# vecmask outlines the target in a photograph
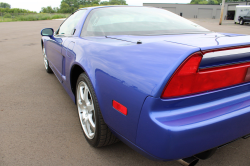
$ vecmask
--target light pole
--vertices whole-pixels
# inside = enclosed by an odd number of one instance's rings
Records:
[[[223,24],[222,23],[223,15],[225,3],[225,0],[222,1],[221,12],[219,25]]]

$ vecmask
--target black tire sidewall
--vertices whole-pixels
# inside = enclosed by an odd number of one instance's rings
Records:
[[[101,114],[99,106],[94,89],[93,88],[92,84],[89,79],[87,75],[83,73],[79,75],[76,85],[75,100],[76,98],[77,111],[79,111],[78,108],[77,97],[78,93],[77,95],[78,86],[81,81],[85,82],[89,88],[92,98],[94,106],[94,109],[96,121],[95,128],[96,126],[95,135],[93,139],[89,139],[85,134],[84,130],[82,129],[84,135],[89,144],[93,146],[93,147],[97,147],[97,146],[99,142],[101,133],[100,118]],[[81,128],[83,127],[82,126],[80,121]],[[80,120],[80,118],[78,119]]]

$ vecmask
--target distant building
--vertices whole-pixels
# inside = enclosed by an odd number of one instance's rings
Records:
[[[175,3],[177,4],[171,3],[143,3],[143,6],[151,6],[165,9],[174,13],[182,16],[186,18],[202,18],[219,19],[220,17],[221,9],[221,5],[210,5],[190,4],[185,4]],[[235,10],[237,5],[247,5],[245,4],[250,5],[250,2],[245,2],[241,1],[243,2],[229,2],[225,3],[224,13],[223,18],[226,20],[233,20],[235,15]]]

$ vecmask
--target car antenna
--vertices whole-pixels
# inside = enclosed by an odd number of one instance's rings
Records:
[[[143,41],[139,40],[138,39],[137,44],[142,44],[142,42]]]

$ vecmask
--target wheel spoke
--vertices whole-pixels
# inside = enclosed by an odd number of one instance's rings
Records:
[[[82,86],[80,86],[80,91],[79,89],[80,93],[80,98],[81,102],[84,101],[84,95],[83,91],[84,87]]]
[[[44,60],[44,64],[46,69],[48,68],[48,65],[46,60]]]
[[[83,104],[81,99],[78,99],[78,103],[80,106],[81,107],[82,107],[82,103]]]
[[[89,102],[88,97],[89,90],[88,89],[86,85],[84,89],[84,93],[83,96],[84,94],[84,99],[85,103],[88,103]]]
[[[89,120],[90,119],[86,120],[86,126],[88,134],[90,135],[92,132],[90,128],[90,124]]]
[[[46,54],[45,49],[44,47],[43,54],[44,59],[44,63],[46,70],[48,67],[48,63]]]
[[[86,125],[86,120],[83,114],[79,115],[81,116],[81,120],[83,125]]]
[[[87,110],[89,111],[93,111],[94,110],[94,106],[93,103],[89,103],[91,102],[87,103]]]
[[[82,88],[83,90],[82,86],[79,86],[78,89],[77,99],[78,103],[82,110],[83,105],[82,100],[83,102],[82,97]]]
[[[94,136],[94,133],[91,133],[89,134],[91,138],[92,137]]]
[[[94,123],[92,118],[93,116],[93,114],[89,114],[88,121],[89,119],[90,126],[93,132],[95,129],[95,123]]]

